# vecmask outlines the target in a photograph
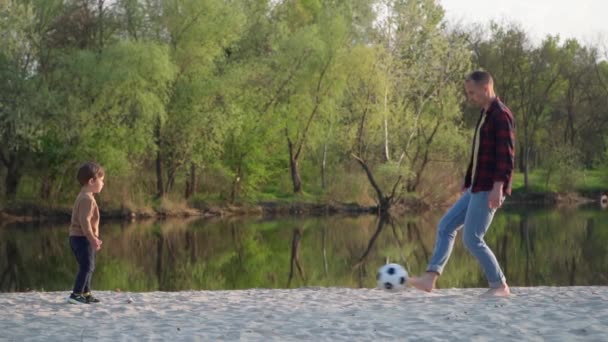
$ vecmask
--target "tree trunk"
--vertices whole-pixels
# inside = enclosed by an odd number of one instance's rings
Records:
[[[163,169],[162,165],[161,152],[159,151],[157,152],[156,163],[156,167],[157,189],[157,197],[162,198],[160,197],[164,197],[165,191],[164,193],[163,178]]]
[[[377,209],[379,214],[382,213],[387,213],[395,200],[395,195],[397,187],[403,177],[399,176],[393,187],[391,194],[387,196],[385,196],[382,190],[376,181],[370,168],[365,161],[356,155],[352,155],[357,161],[361,166],[364,170],[370,183],[376,192],[377,196],[377,201],[378,205]]]
[[[362,267],[375,244],[375,243],[381,232],[385,226],[391,219],[391,218],[387,213],[383,213],[379,215],[379,216],[376,230],[369,240],[367,248],[366,248],[356,264],[352,267],[355,269]]]
[[[299,169],[297,155],[294,154],[294,145],[288,137],[288,144],[290,159],[290,169],[293,186],[294,193],[299,194],[302,192],[301,178]]]
[[[176,171],[177,168],[175,167],[169,167],[168,169],[167,176],[167,180],[165,188],[165,193],[169,193],[172,191],[175,179]]]
[[[294,267],[297,268],[299,274],[301,279],[305,282],[305,276],[302,268],[300,262],[299,255],[301,240],[301,232],[297,227],[294,231],[292,241],[292,246],[290,264],[290,271],[288,277],[287,287],[289,288],[294,275]]]
[[[196,165],[193,163],[191,163],[190,168],[189,178],[186,183],[186,187],[185,198],[187,199],[189,198],[197,192],[197,182],[196,169]]]
[[[385,86],[384,99],[384,129],[385,133],[384,148],[384,158],[386,162],[390,161],[389,147],[388,134],[388,86]],[[389,27],[389,31],[390,33],[390,29]]]
[[[321,185],[323,190],[325,190],[326,186],[326,181],[325,177],[326,173],[326,164],[327,148],[327,144],[324,144],[323,155],[322,161],[321,176]]]
[[[417,223],[413,222],[408,222],[407,225],[408,232],[413,232],[416,234],[416,238],[411,240],[420,242],[420,246],[421,246],[424,258],[423,259],[424,261],[429,260],[430,256],[430,252],[423,242],[422,235],[420,231],[420,229]]]
[[[571,268],[569,274],[569,285],[571,286],[575,286],[576,284],[575,279],[576,281],[575,273],[576,275],[576,260],[574,256],[572,256],[571,261]]]
[[[7,199],[11,200],[15,198],[17,193],[18,186],[21,176],[20,163],[16,152],[10,152],[8,158],[6,165],[7,171],[5,178],[5,195]]]
[[[22,291],[27,290],[23,285],[28,283],[28,273],[26,272],[22,258],[20,254],[20,250],[14,241],[9,239],[10,240],[6,240],[5,251],[6,260],[10,260],[7,266],[0,276],[0,290],[9,292]]]
[[[240,270],[244,270],[243,262],[244,256],[243,248],[241,236],[237,231],[237,227],[235,223],[231,223],[230,225],[231,235],[235,250],[236,253],[238,258],[238,264],[240,268]]]
[[[187,253],[188,251],[190,255],[189,262],[192,264],[196,264],[198,258],[197,257],[197,242],[196,235],[193,230],[188,230],[184,236],[184,240],[185,250]]]
[[[327,251],[327,247],[326,249],[327,241],[327,228],[325,225],[322,230],[322,252],[323,256],[324,274],[326,278],[328,275],[328,270]]]
[[[524,187],[526,191],[529,191],[529,153],[530,149],[527,145],[524,149]]]
[[[98,23],[99,29],[98,27],[99,43],[99,48],[100,52],[103,48],[104,30],[103,22],[104,23],[103,13],[104,11],[104,0],[98,0],[98,12],[99,19],[98,17],[99,22]]]
[[[528,128],[525,124],[524,127],[524,140],[522,145],[523,149],[523,163],[524,183],[524,187],[526,191],[529,191],[529,164],[530,158],[529,160],[530,148],[530,141],[528,133]]]
[[[156,166],[157,191],[157,197],[164,197],[165,191],[164,193],[163,178],[163,167],[161,149],[161,120],[158,116],[157,123],[155,129],[155,142],[157,147]]]
[[[572,109],[568,107],[567,113],[568,111],[567,125],[565,137],[565,142],[569,143],[572,146],[574,146],[575,135],[574,120],[574,113]]]
[[[531,256],[530,239],[530,235],[527,215],[525,214],[521,217],[520,226],[520,231],[523,236],[523,240],[525,241],[525,252],[526,257],[525,268],[525,274],[524,283],[526,287],[530,285]]]
[[[564,142],[568,143],[572,146],[574,146],[574,142],[575,132],[574,124],[576,93],[576,85],[571,82],[575,82],[570,80],[570,84],[567,92],[566,101],[566,105],[567,121],[565,130],[564,135]]]
[[[521,145],[517,154],[518,164],[518,168],[520,173],[524,173],[525,171],[524,153],[524,149]]]
[[[389,147],[388,134],[388,121],[385,117],[384,124],[385,135],[384,148],[384,158],[386,162],[390,161]]]
[[[40,191],[40,198],[44,200],[48,200],[51,196],[51,191],[54,179],[54,177],[50,176],[48,177],[43,177],[42,180]]]
[[[8,172],[6,176],[5,181],[5,194],[7,199],[11,200],[15,198],[16,196],[18,185],[20,179],[20,175],[17,173]]]
[[[155,268],[158,285],[158,289],[156,289],[160,291],[165,290],[165,289],[163,285],[163,276],[162,278],[163,270],[163,253],[164,239],[162,233],[159,232],[157,235],[157,245],[156,266]]]
[[[290,162],[291,175],[293,184],[293,188],[294,192],[298,194],[302,193],[301,177],[297,160],[291,159]]]
[[[238,165],[236,174],[232,184],[232,186],[230,198],[230,203],[233,204],[235,203],[238,196],[238,193],[240,184],[242,169],[241,164],[242,166],[242,158]]]

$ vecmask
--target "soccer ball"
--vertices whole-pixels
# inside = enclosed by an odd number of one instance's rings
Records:
[[[386,264],[379,268],[377,275],[377,282],[379,288],[392,291],[396,290],[400,290],[405,288],[406,281],[408,277],[408,275],[406,271],[401,265],[392,263],[390,264]]]

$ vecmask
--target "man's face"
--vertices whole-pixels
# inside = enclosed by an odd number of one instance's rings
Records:
[[[488,89],[488,85],[479,85],[472,81],[465,81],[465,90],[468,100],[472,103],[481,106],[485,105],[487,97]]]

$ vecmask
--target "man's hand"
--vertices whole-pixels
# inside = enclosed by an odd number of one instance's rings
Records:
[[[91,242],[93,248],[97,251],[101,250],[102,240],[96,238],[92,243]]]
[[[503,195],[502,186],[503,188],[503,183],[501,182],[495,182],[493,188],[490,193],[489,196],[489,208],[494,209],[498,209],[502,205]]]

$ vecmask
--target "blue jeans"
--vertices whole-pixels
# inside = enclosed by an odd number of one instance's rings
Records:
[[[485,242],[484,237],[492,221],[496,209],[489,209],[489,191],[473,193],[468,189],[448,211],[439,222],[434,251],[426,271],[441,274],[451,254],[457,231],[464,226],[463,241],[465,246],[479,261],[491,288],[496,288],[507,282],[495,256]]]
[[[87,238],[82,236],[70,236],[69,240],[72,251],[78,263],[79,268],[73,289],[73,294],[83,294],[91,291],[91,280],[93,272],[95,268],[95,250],[89,242]]]

